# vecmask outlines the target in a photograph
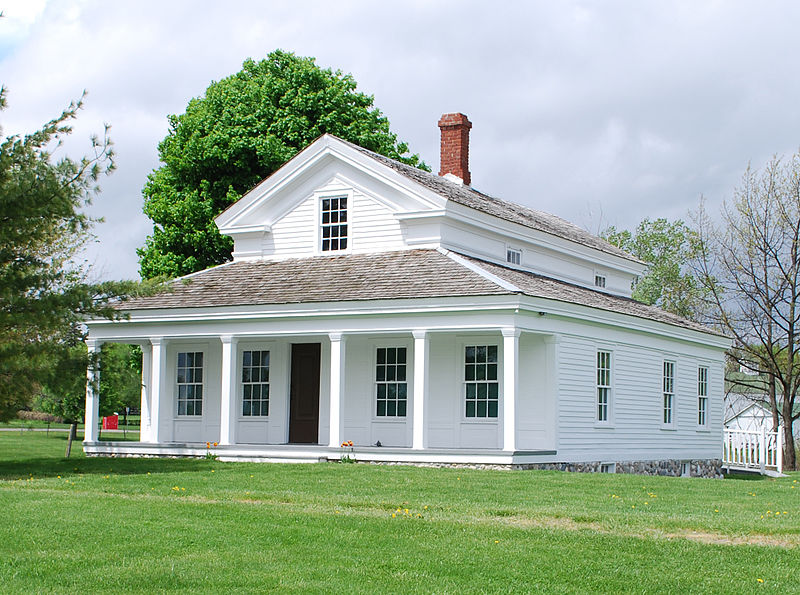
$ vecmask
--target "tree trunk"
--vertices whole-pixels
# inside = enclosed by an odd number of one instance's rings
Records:
[[[796,453],[793,432],[792,408],[794,400],[785,396],[782,404],[783,408],[782,414],[783,428],[784,432],[783,437],[784,448],[783,465],[786,470],[793,470],[797,469]]]
[[[72,442],[76,436],[77,428],[77,422],[72,422],[68,433],[68,437],[65,455],[65,458],[69,458],[71,453]]]
[[[785,424],[783,427],[784,431],[783,440],[784,451],[783,458],[783,465],[785,470],[797,470],[796,459],[796,453],[794,439],[792,432],[792,424]]]
[[[780,417],[778,409],[777,399],[776,378],[774,373],[770,371],[769,376],[769,393],[768,393],[771,412],[772,412],[772,422],[773,424],[772,431],[777,433],[780,423]]]

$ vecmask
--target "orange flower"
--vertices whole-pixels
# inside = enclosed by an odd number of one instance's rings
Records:
[[[348,441],[348,446],[352,447],[353,446],[353,442],[352,441]]]
[[[210,442],[206,442],[206,447],[209,448],[210,448]]]
[[[217,447],[218,445],[217,441],[216,443],[215,441],[213,444],[214,447]]]

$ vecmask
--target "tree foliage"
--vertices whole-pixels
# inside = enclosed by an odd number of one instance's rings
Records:
[[[797,305],[800,294],[800,153],[788,159],[774,157],[761,172],[748,167],[732,201],[724,206],[720,224],[715,224],[701,205],[696,217],[700,249],[695,271],[713,303],[716,324],[734,339],[734,348],[729,355],[740,365],[766,376],[770,406],[784,424],[784,464],[791,469],[797,465],[791,430],[800,413],[794,409],[800,382],[800,310]]]
[[[220,235],[213,221],[215,217],[320,135],[330,133],[383,155],[425,168],[417,155],[408,155],[408,148],[391,132],[389,122],[373,104],[373,97],[357,91],[356,82],[351,75],[318,67],[314,59],[276,50],[260,61],[246,60],[241,71],[209,86],[204,96],[190,100],[184,114],[169,116],[169,133],[159,145],[161,166],[150,174],[143,190],[145,214],[154,222],[153,232],[139,251],[141,276],[148,279],[158,275],[173,277],[197,271],[230,259],[232,247],[231,239]]]
[[[652,220],[646,218],[639,224],[634,232],[627,230],[618,230],[612,225],[601,234],[605,239],[646,263],[648,267],[646,273],[634,282],[632,296],[635,300],[658,307],[687,318],[696,320],[702,317],[705,303],[705,290],[695,277],[689,264],[697,249],[697,234],[681,220],[671,222],[663,218]]]
[[[113,169],[113,153],[108,135],[92,139],[90,155],[77,160],[64,157],[56,160],[52,151],[57,151],[63,138],[71,132],[70,122],[82,106],[82,101],[73,102],[61,115],[28,136],[0,135],[0,420],[7,419],[24,406],[45,386],[58,393],[74,392],[73,382],[85,383],[87,359],[80,324],[88,316],[116,317],[110,301],[138,289],[134,282],[88,283],[86,268],[75,263],[76,255],[90,237],[93,221],[81,211],[98,190],[97,179]],[[6,90],[0,90],[0,111],[6,107]],[[82,368],[78,376],[65,374],[65,370],[76,370]]]

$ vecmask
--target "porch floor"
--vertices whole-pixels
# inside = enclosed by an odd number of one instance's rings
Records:
[[[159,444],[140,442],[83,442],[84,451],[89,456],[130,457],[187,457],[202,458],[210,451],[221,461],[308,463],[336,461],[347,455],[360,462],[424,464],[494,465],[503,466],[555,462],[556,450],[516,451],[505,451],[498,449],[479,449],[431,448],[420,450],[404,447],[391,447],[357,446],[345,449],[316,444],[236,444],[207,448],[206,443],[167,443]]]

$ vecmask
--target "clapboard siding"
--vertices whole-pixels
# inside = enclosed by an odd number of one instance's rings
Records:
[[[394,218],[391,210],[381,203],[360,193],[355,193],[353,203],[351,221],[352,251],[359,253],[368,253],[400,249],[404,248],[404,243],[400,223]]]
[[[559,457],[565,459],[584,458],[590,450],[598,460],[618,461],[639,459],[719,457],[719,437],[716,428],[721,427],[722,405],[722,366],[710,350],[707,356],[675,354],[675,345],[664,341],[642,340],[642,344],[619,343],[587,337],[565,336],[559,345]],[[608,425],[596,422],[596,353],[598,349],[610,350],[612,354],[612,406]],[[662,424],[663,406],[662,376],[664,360],[676,362],[675,375],[674,427],[668,429]],[[704,431],[697,426],[697,370],[700,365],[709,366],[709,426],[715,431]]]
[[[315,200],[313,196],[306,199],[272,226],[272,233],[266,235],[264,246],[264,252],[266,256],[286,257],[299,257],[313,255],[316,249],[316,205]]]

